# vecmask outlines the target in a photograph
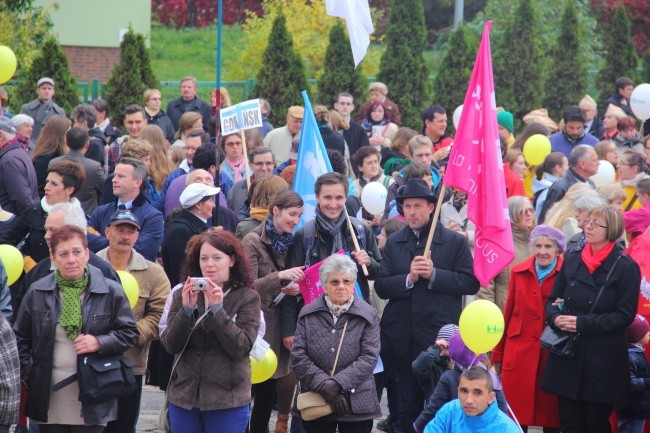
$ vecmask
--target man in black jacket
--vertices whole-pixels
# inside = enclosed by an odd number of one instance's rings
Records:
[[[211,108],[209,104],[197,97],[197,79],[191,76],[182,77],[180,84],[181,92],[181,97],[169,101],[166,112],[171,120],[174,130],[178,131],[180,118],[186,112],[194,111],[202,115],[202,121],[204,130],[206,131],[211,117]]]

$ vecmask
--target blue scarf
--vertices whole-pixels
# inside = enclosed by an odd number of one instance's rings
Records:
[[[535,268],[537,276],[538,284],[541,285],[543,280],[550,274],[555,267],[557,263],[557,256],[552,263],[547,267],[543,268],[539,265],[537,261],[535,261]]]
[[[265,221],[265,228],[266,234],[270,237],[271,241],[271,246],[274,251],[280,255],[284,255],[287,251],[290,246],[294,243],[294,238],[292,234],[288,233],[278,234],[274,227],[273,220],[270,214]]]

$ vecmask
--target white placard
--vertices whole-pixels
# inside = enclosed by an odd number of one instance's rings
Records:
[[[258,128],[263,125],[259,99],[255,99],[242,102],[238,104],[220,110],[221,128],[222,134],[226,135],[253,128]]]

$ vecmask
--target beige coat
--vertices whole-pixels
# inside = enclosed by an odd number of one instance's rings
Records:
[[[284,346],[282,342],[280,306],[272,306],[273,299],[280,293],[281,285],[278,275],[278,271],[275,267],[264,244],[271,246],[271,241],[265,231],[263,222],[246,235],[242,242],[249,256],[252,272],[254,279],[253,288],[260,294],[261,306],[266,325],[264,340],[270,344],[272,349],[278,357],[278,367],[272,378],[280,378],[290,373],[290,353]],[[276,255],[276,260],[280,266],[284,266],[285,260],[285,255]]]
[[[141,254],[133,250],[131,260],[127,270],[138,282],[139,290],[139,298],[133,312],[140,335],[138,344],[126,351],[125,354],[133,363],[134,374],[143,376],[146,372],[146,368],[148,353],[151,342],[159,339],[158,325],[162,314],[166,299],[170,292],[170,283],[161,265],[146,260]],[[96,253],[99,257],[109,263],[108,254],[108,247]]]

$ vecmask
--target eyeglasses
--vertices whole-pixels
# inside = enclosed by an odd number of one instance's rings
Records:
[[[355,283],[350,279],[346,279],[340,280],[336,279],[332,279],[327,281],[328,284],[334,286],[338,286],[342,283],[344,286],[349,287],[353,285]]]
[[[587,219],[585,221],[584,220],[585,226],[600,227],[600,228],[607,229],[608,227],[607,225],[603,225],[596,222],[590,219]]]
[[[228,146],[238,146],[238,147],[242,145],[242,142],[240,141],[236,141],[238,142],[226,142],[225,145]]]
[[[521,211],[522,214],[533,214],[535,213],[535,209],[531,207],[529,207],[522,210]]]

